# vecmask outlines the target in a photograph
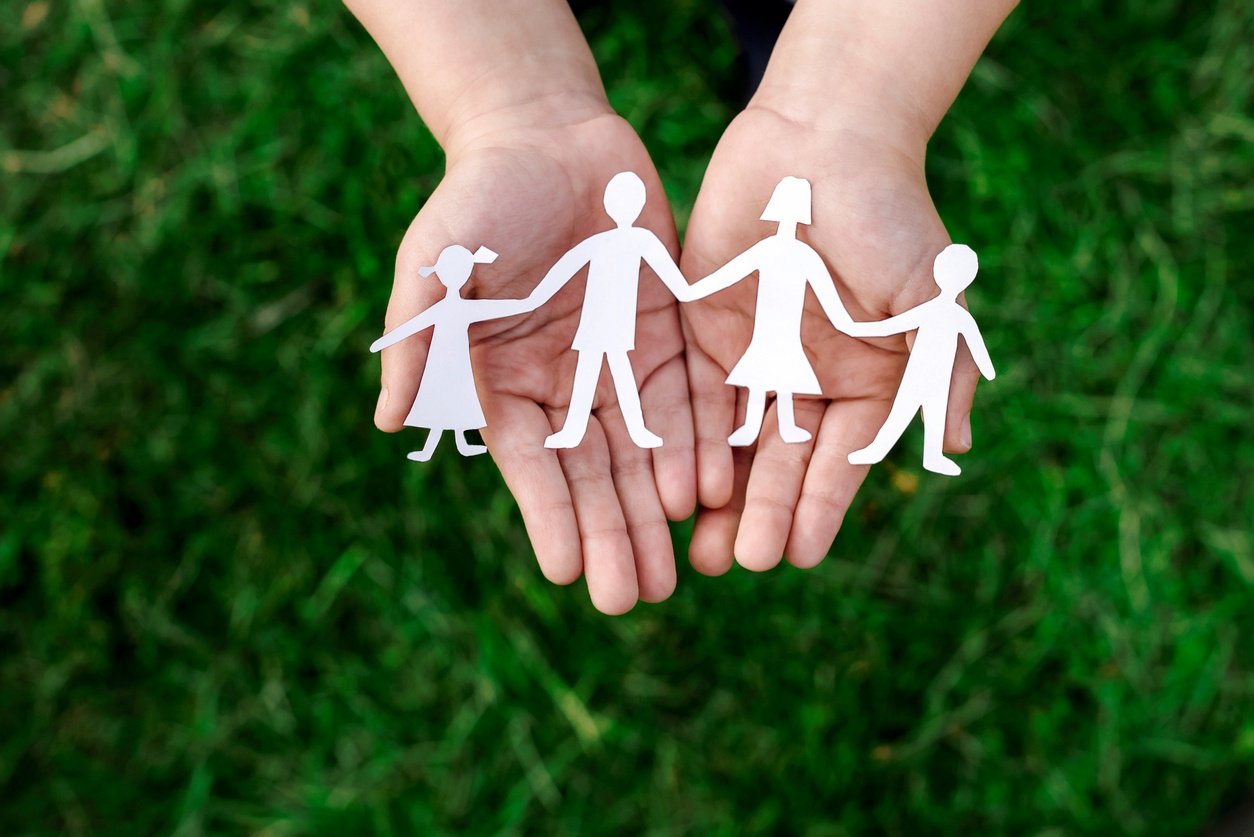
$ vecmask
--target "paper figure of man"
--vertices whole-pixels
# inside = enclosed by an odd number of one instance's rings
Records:
[[[611,179],[604,193],[604,208],[616,226],[583,240],[556,262],[527,299],[529,307],[537,307],[550,299],[586,265],[588,273],[580,321],[572,346],[578,356],[569,408],[563,428],[545,439],[545,448],[556,449],[576,447],[585,434],[602,365],[608,365],[626,427],[633,442],[640,448],[657,448],[664,441],[645,426],[637,386],[628,353],[635,348],[636,314],[641,265],[646,262],[679,300],[689,299],[689,286],[665,246],[652,231],[634,225],[644,207],[646,196],[644,182],[634,173],[621,172]]]
[[[981,374],[991,382],[996,372],[974,317],[957,301],[958,295],[972,283],[978,270],[977,254],[967,245],[950,244],[934,260],[934,278],[941,291],[938,296],[903,313],[880,321],[855,323],[848,330],[853,336],[887,336],[918,329],[898,392],[888,417],[871,444],[848,455],[850,464],[873,464],[881,461],[901,436],[916,413],[921,411],[924,424],[924,467],[932,472],[954,476],[961,474],[960,466],[943,455],[943,437],[951,379],[959,335],[963,337]]]

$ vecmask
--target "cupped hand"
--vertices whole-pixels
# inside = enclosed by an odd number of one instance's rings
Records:
[[[561,585],[585,576],[593,604],[604,613],[625,613],[640,599],[655,602],[668,598],[675,585],[674,554],[666,519],[683,520],[693,513],[696,490],[693,428],[680,323],[675,300],[647,268],[641,276],[634,365],[646,421],[665,443],[653,451],[638,449],[628,437],[607,373],[602,375],[586,437],[578,448],[560,451],[545,449],[544,438],[561,426],[570,397],[576,358],[571,346],[579,320],[585,282],[577,276],[549,302],[531,313],[472,325],[470,335],[477,388],[488,424],[481,434],[519,506],[544,576]],[[607,110],[548,120],[510,117],[512,127],[497,129],[483,119],[449,148],[446,176],[407,230],[397,255],[394,286],[385,321],[390,330],[438,300],[445,292],[435,277],[419,278],[418,268],[433,264],[445,245],[486,246],[500,253],[494,265],[477,265],[463,296],[494,299],[526,297],[549,269],[570,248],[588,236],[612,226],[601,203],[605,185],[617,171],[635,171],[646,183],[647,203],[638,224],[654,231],[674,254],[678,251],[672,216],[656,172],[639,138],[626,122]],[[399,431],[417,392],[430,340],[429,330],[382,352],[382,389],[375,419],[381,430]]]
[[[810,442],[787,444],[780,439],[772,404],[755,448],[729,448],[727,437],[744,413],[744,393],[723,382],[747,346],[753,329],[757,276],[683,309],[697,442],[699,512],[689,555],[695,568],[708,574],[725,573],[734,559],[751,570],[768,570],[785,557],[800,568],[817,565],[829,550],[869,466],[849,465],[847,454],[870,443],[887,415],[900,381],[912,335],[862,341],[836,331],[810,293],[802,323],[802,339],[822,387],[822,397],[796,397],[796,421],[814,436]],[[951,241],[928,195],[923,168],[923,151],[860,132],[858,123],[843,131],[817,130],[766,106],[752,105],[730,125],[713,155],[690,220],[681,264],[686,276],[695,282],[775,230],[776,225],[758,220],[778,181],[787,174],[810,180],[813,192],[812,225],[799,227],[799,235],[822,255],[834,276],[840,296],[854,321],[876,320],[908,309],[938,294],[931,272],[932,259]],[[978,373],[965,347],[958,350],[944,435],[946,451],[961,452],[970,448],[969,414]]]

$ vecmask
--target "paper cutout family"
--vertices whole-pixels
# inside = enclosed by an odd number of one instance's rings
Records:
[[[890,415],[870,444],[847,455],[851,465],[881,462],[919,411],[924,421],[924,468],[947,475],[960,474],[959,466],[942,454],[942,441],[950,384],[959,335],[964,339],[981,373],[991,381],[996,374],[976,322],[956,298],[975,278],[979,263],[973,249],[952,243],[935,258],[934,275],[939,295],[901,314],[880,321],[854,322],[842,304],[832,277],[819,253],[797,237],[797,225],[811,223],[811,192],[808,180],[785,176],[776,187],[760,219],[778,224],[777,231],[690,286],[664,245],[650,230],[634,225],[646,202],[645,185],[635,173],[623,172],[611,178],[604,195],[604,207],[615,227],[588,237],[559,259],[526,299],[464,299],[460,293],[476,264],[493,262],[498,255],[484,246],[473,252],[458,244],[445,247],[434,266],[420,269],[420,276],[435,274],[448,291],[442,299],[374,342],[370,351],[377,352],[430,327],[435,327],[418,392],[404,425],[430,429],[424,448],[407,455],[416,462],[430,459],[445,429],[454,432],[458,451],[466,456],[484,453],[487,448],[468,442],[464,433],[487,425],[474,384],[468,333],[472,323],[529,312],[548,301],[586,266],[588,270],[580,321],[572,346],[578,357],[569,408],[563,427],[544,441],[547,448],[572,448],[584,437],[601,368],[608,365],[626,427],[634,443],[641,448],[661,447],[663,440],[646,427],[629,353],[633,349],[641,263],[647,264],[680,302],[695,301],[759,273],[753,332],[747,349],[725,382],[748,390],[746,421],[727,438],[731,446],[749,446],[759,437],[769,391],[775,393],[780,437],[787,443],[805,443],[812,435],[794,422],[793,395],[821,395],[821,387],[801,342],[801,323],[807,288],[812,289],[832,326],[853,337],[880,337],[918,330]]]

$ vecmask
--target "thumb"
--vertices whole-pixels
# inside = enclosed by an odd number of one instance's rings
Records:
[[[432,220],[435,216],[430,202],[409,227],[397,252],[393,286],[385,317],[385,333],[406,322],[442,298],[446,291],[434,274],[423,278],[418,272],[421,267],[434,264],[441,248],[452,242],[444,240],[444,234]],[[431,339],[431,330],[427,329],[381,351],[381,387],[373,421],[379,429],[389,432],[400,430],[417,394]]]
[[[944,451],[952,453],[964,453],[972,448],[972,440],[970,418],[977,384],[981,376],[971,354],[964,341],[959,341],[952,374],[944,435]],[[965,299],[960,295],[959,302],[966,308]]]

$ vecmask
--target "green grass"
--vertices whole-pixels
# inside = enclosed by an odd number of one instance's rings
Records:
[[[956,481],[917,472],[917,431],[889,464],[874,470],[830,556],[820,569],[706,579],[683,567],[674,599],[615,620],[595,614],[582,587],[552,588],[537,571],[514,505],[491,464],[442,456],[425,468],[404,462],[405,441],[372,430],[377,364],[364,350],[379,329],[399,234],[440,177],[441,158],[372,44],[341,8],[325,4],[9,2],[0,41],[0,833],[428,833],[1187,834],[1199,831],[1254,786],[1254,421],[1254,9],[1246,1],[1032,4],[1007,24],[936,137],[929,161],[933,192],[953,235],[980,248],[984,270],[974,303],[1002,377],[980,391],[973,453]],[[649,0],[599,9],[585,20],[614,103],[643,134],[683,219],[737,90],[733,45],[705,2]]]

